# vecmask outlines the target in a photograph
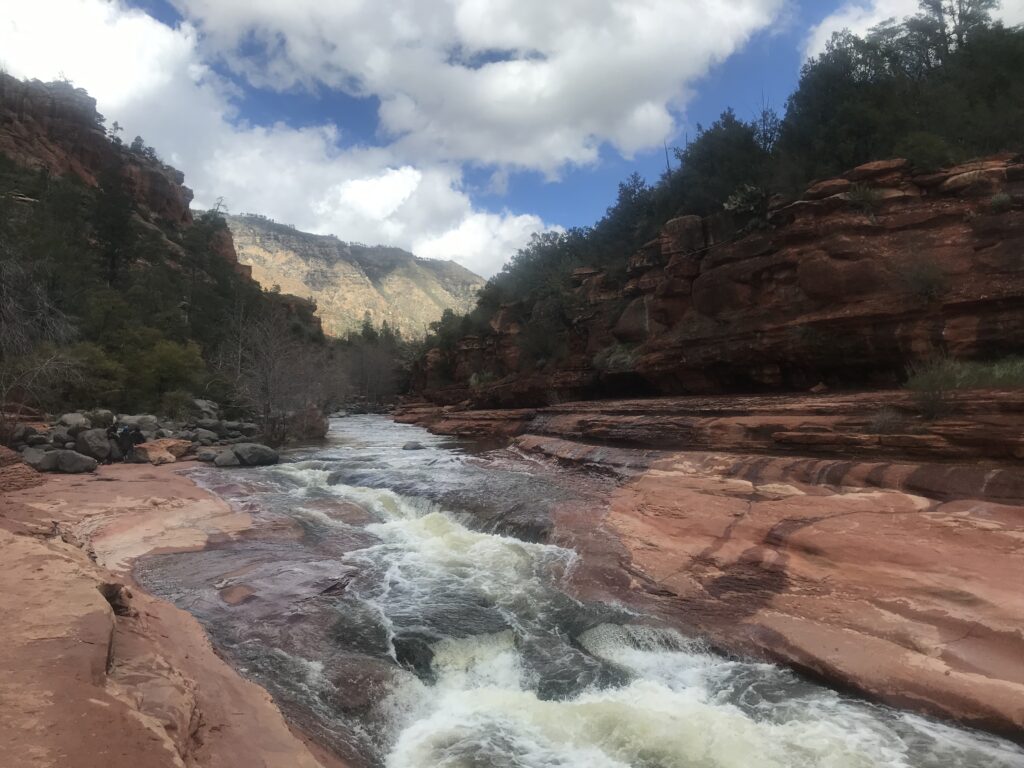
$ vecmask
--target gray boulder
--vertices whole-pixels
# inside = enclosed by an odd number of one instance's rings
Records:
[[[252,437],[259,434],[259,426],[254,423],[240,423],[237,430],[244,435],[250,437]]]
[[[59,420],[59,424],[67,428],[72,434],[76,434],[74,430],[80,431],[91,428],[91,424],[89,420],[84,414],[77,413],[67,413],[62,415]]]
[[[403,445],[402,449],[406,451],[413,451],[424,450],[424,447],[422,443],[415,441],[410,441]]]
[[[105,428],[114,424],[114,413],[105,409],[95,409],[84,414],[89,420],[92,427],[97,428],[101,427]]]
[[[75,441],[75,451],[98,460],[106,460],[111,454],[111,443],[105,429],[97,428],[83,431],[78,434]]]
[[[46,435],[38,434],[34,434],[26,436],[25,441],[29,446],[41,446],[50,442]]]
[[[158,419],[154,415],[148,414],[130,415],[121,413],[118,417],[118,423],[123,426],[135,427],[136,426],[145,434],[150,436],[155,435],[158,429],[160,428]]]
[[[22,457],[25,462],[34,469],[40,472],[51,472],[56,470],[57,466],[57,451],[44,451],[40,449],[29,447],[22,452]]]
[[[199,414],[201,418],[216,420],[219,414],[219,408],[217,404],[210,400],[200,399],[196,399],[192,401],[195,409]]]
[[[56,455],[56,459],[57,463],[56,470],[62,473],[73,474],[86,473],[95,471],[98,463],[94,458],[83,455],[75,451],[69,450],[59,450],[47,455]]]
[[[215,441],[219,438],[216,432],[201,427],[194,430],[194,440],[205,441]]]
[[[66,428],[59,426],[52,429],[50,433],[51,442],[58,446],[62,446],[74,440]]]
[[[196,427],[215,433],[218,437],[226,432],[223,422],[216,419],[210,419],[204,418],[196,421]]]
[[[218,452],[213,462],[216,467],[234,467],[242,465],[240,461],[233,451],[229,450],[223,450]]]
[[[276,464],[279,460],[279,454],[274,450],[267,446],[255,443],[241,443],[233,445],[232,450],[242,465],[247,466],[260,466]]]
[[[197,451],[196,456],[197,460],[208,463],[215,461],[220,453],[217,449],[209,448],[202,448]]]

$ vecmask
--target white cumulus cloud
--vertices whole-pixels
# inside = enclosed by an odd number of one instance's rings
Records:
[[[181,12],[202,30],[208,50],[255,84],[283,89],[318,84],[380,99],[381,128],[405,156],[540,170],[553,177],[565,163],[594,163],[601,145],[608,141],[625,155],[660,145],[672,132],[686,87],[776,19],[786,0],[557,0],[389,0],[382,2],[302,0],[173,0]]]

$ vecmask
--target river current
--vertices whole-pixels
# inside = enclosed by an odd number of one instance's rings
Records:
[[[333,420],[326,445],[290,452],[281,465],[261,469],[195,470],[194,478],[255,518],[257,526],[245,537],[198,552],[149,556],[136,565],[142,585],[195,614],[218,647],[246,676],[267,688],[290,718],[354,765],[414,768],[1024,768],[1024,751],[1009,742],[838,694],[773,665],[729,659],[620,605],[581,602],[569,595],[565,580],[579,559],[570,549],[537,542],[550,505],[597,503],[601,483],[505,449],[492,449],[437,436],[372,415]],[[402,450],[409,440],[422,443],[422,450]]]

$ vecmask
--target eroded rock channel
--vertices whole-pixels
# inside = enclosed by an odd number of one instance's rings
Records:
[[[573,537],[590,515],[597,527],[621,483],[611,476],[568,469],[519,449],[488,449],[375,416],[334,420],[326,447],[294,453],[280,466],[245,470],[200,470],[196,479],[254,516],[258,525],[243,538],[198,552],[149,556],[137,564],[137,576],[147,588],[197,615],[219,648],[247,675],[268,688],[291,719],[356,766],[582,766],[593,767],[890,766],[981,768],[1024,765],[1024,751],[1008,741],[836,693],[779,666],[719,655],[619,588],[588,550],[596,537]],[[596,578],[587,591],[577,585],[591,567]],[[402,451],[409,441],[421,442],[423,450]]]

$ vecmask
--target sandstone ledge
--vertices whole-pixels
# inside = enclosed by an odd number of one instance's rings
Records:
[[[308,768],[341,766],[291,731],[266,691],[240,677],[214,650],[194,617],[131,586],[129,570],[134,559],[148,552],[200,548],[212,538],[236,534],[249,526],[249,520],[168,467],[102,466],[94,477],[49,476],[42,486],[0,495],[0,609],[5,617],[4,640],[0,647],[4,705],[0,710],[0,763],[7,768],[54,766],[77,768],[123,768],[171,766],[245,768],[253,765]]]
[[[640,603],[687,632],[698,633],[725,651],[765,656],[887,704],[936,715],[1019,739],[1024,732],[1024,601],[1016,577],[1024,571],[1024,502],[992,499],[979,481],[972,496],[958,496],[966,475],[982,481],[985,469],[611,448],[528,435],[516,439],[518,448],[575,464],[614,471],[622,476],[596,531],[593,518],[565,517],[558,521],[564,541],[595,557],[577,579],[601,582],[609,594]],[[1024,472],[1006,469],[1018,484]]]

